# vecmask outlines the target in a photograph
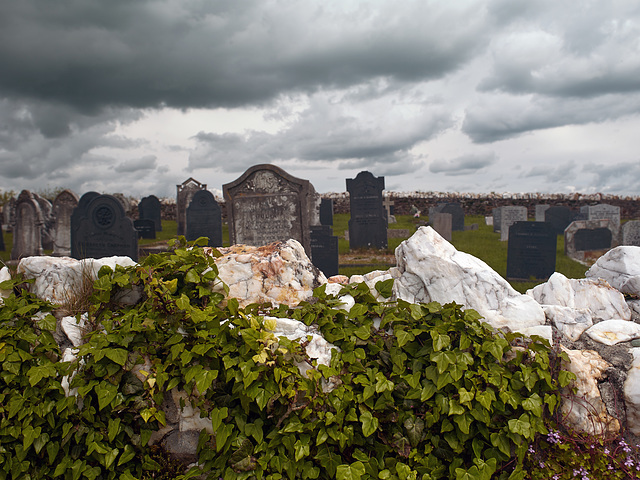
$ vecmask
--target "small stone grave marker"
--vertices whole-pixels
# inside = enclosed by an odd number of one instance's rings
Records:
[[[494,233],[500,231],[501,225],[501,215],[502,207],[497,207],[492,209],[493,225],[493,229]]]
[[[384,177],[376,177],[368,171],[363,171],[358,173],[355,179],[346,179],[346,186],[350,196],[349,240],[351,249],[362,248],[369,248],[386,249],[388,245],[387,234],[387,213],[383,206],[382,192],[384,188]]]
[[[574,221],[566,228],[564,233],[565,239],[565,254],[571,258],[585,265],[591,265],[598,258],[612,247],[614,232],[609,219],[602,219],[600,220],[582,220]]]
[[[507,241],[509,237],[509,226],[518,221],[527,221],[527,208],[523,206],[506,206],[501,208],[500,216],[501,224],[500,228],[501,236],[501,241]]]
[[[156,237],[155,222],[150,219],[137,219],[133,221],[134,227],[138,233],[138,238],[147,239],[155,239]]]
[[[332,227],[326,225],[310,226],[311,254],[311,259],[313,264],[324,273],[325,277],[330,277],[339,273],[339,262],[338,237],[333,235]]]
[[[121,202],[115,197],[111,195],[91,195],[89,201],[83,200],[87,194],[80,198],[78,206],[72,215],[71,236],[71,256],[76,259],[89,258],[100,258],[114,256],[129,256],[133,261],[138,261],[138,234],[133,225],[133,221],[125,215],[125,211]]]
[[[235,181],[222,186],[226,203],[231,244],[246,244],[254,246],[262,246],[273,242],[294,239],[301,243],[309,257],[310,255],[310,225],[319,222],[317,211],[317,194],[309,181],[294,177],[275,165],[266,164],[253,166]]]
[[[633,246],[640,246],[640,220],[630,220],[622,225],[622,245]]]
[[[141,199],[138,205],[138,213],[139,219],[148,219],[154,221],[154,228],[156,232],[162,231],[162,225],[161,218],[162,208],[160,200],[155,195],[151,195]]]
[[[451,243],[452,239],[452,214],[448,213],[442,213],[438,212],[436,213],[430,213],[429,218],[431,224],[435,231],[446,240]]]
[[[556,258],[557,236],[552,226],[544,222],[517,221],[509,227],[507,263],[507,278],[511,280],[528,280],[532,277],[536,279],[547,279],[555,272],[556,264]]]
[[[186,213],[186,240],[193,241],[200,237],[206,237],[209,239],[208,246],[213,247],[222,246],[222,225],[221,210],[212,193],[206,190],[200,190],[194,194]]]

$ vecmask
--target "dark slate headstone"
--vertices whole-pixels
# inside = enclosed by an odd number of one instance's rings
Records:
[[[202,190],[206,190],[207,186],[190,177],[190,178],[181,184],[177,185],[176,211],[177,229],[177,235],[186,235],[186,210],[196,192]]]
[[[155,222],[150,219],[138,219],[133,221],[134,227],[138,233],[138,238],[147,239],[155,239],[156,237]]]
[[[607,251],[612,247],[616,232],[615,227],[609,219],[600,219],[598,220],[584,220],[574,221],[566,228],[564,233],[565,241],[565,254],[569,257],[577,261],[586,265],[591,265],[596,259]]]
[[[261,246],[277,241],[298,240],[310,257],[310,225],[318,224],[318,197],[310,181],[294,177],[275,165],[265,164],[251,167],[239,179],[223,186],[228,218],[231,244],[243,244]]]
[[[311,226],[311,231],[310,235],[311,243],[311,259],[313,264],[324,273],[326,277],[330,277],[339,273],[339,261],[338,240],[338,236],[333,236],[333,232],[330,226],[321,225],[319,226]]]
[[[321,225],[329,225],[329,226],[333,225],[333,200],[331,199],[325,198],[321,199],[319,215],[320,215],[320,221]]]
[[[493,223],[493,232],[500,232],[501,228],[501,221],[502,207],[497,207],[492,209]]]
[[[550,224],[553,228],[557,235],[564,234],[564,231],[572,221],[572,212],[570,208],[566,206],[550,206],[545,212],[544,217],[544,221]]]
[[[532,277],[538,279],[547,279],[555,272],[556,264],[556,258],[557,236],[552,226],[545,222],[539,222],[517,221],[509,227],[507,263],[507,279],[528,280]]]
[[[464,231],[464,225],[465,217],[464,212],[460,204],[456,203],[439,203],[437,206],[430,209],[429,213],[430,217],[436,213],[446,213],[451,214],[452,218],[452,227],[451,227],[453,231]]]
[[[161,214],[161,202],[156,196],[151,195],[141,199],[138,205],[138,209],[139,219],[148,219],[154,221],[154,228],[156,232],[162,231]]]
[[[350,197],[349,241],[351,249],[362,248],[369,248],[386,249],[388,245],[387,238],[387,228],[388,224],[387,213],[383,205],[382,192],[384,188],[384,177],[375,177],[370,172],[364,171],[358,174],[355,179],[347,179],[346,184]]]
[[[138,256],[138,234],[133,225],[133,221],[125,215],[124,207],[118,199],[110,195],[96,195],[89,201],[83,201],[86,194],[80,200],[79,204],[72,216],[71,235],[71,256],[76,259],[89,258],[100,258],[114,256],[127,256],[137,262]]]
[[[212,193],[206,190],[200,190],[194,194],[192,199],[186,212],[186,240],[191,241],[197,240],[200,236],[209,238],[208,246],[213,247],[217,247],[222,246],[222,223],[221,210]]]
[[[575,247],[576,251],[586,251],[607,249],[611,248],[612,242],[612,233],[610,229],[602,227],[604,228],[586,229],[578,230],[574,235]]]

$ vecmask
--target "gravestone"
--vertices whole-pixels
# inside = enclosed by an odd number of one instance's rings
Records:
[[[439,213],[447,213],[451,214],[452,218],[452,231],[464,231],[464,223],[465,217],[464,212],[460,204],[456,203],[446,202],[448,203],[440,203],[435,207],[431,207],[429,210],[429,215],[430,221],[434,214]]]
[[[622,245],[631,246],[640,246],[640,220],[630,220],[622,225]]]
[[[557,235],[562,235],[573,219],[572,218],[572,213],[570,208],[566,206],[552,206],[545,211],[544,221],[550,224],[553,228]]]
[[[245,244],[255,246],[261,246],[274,242],[295,239],[303,246],[307,255],[311,256],[310,243],[310,225],[319,225],[319,198],[310,182],[293,176],[275,165],[263,164],[252,167],[236,180],[223,186],[228,218],[230,239],[231,244]]]
[[[332,227],[325,225],[310,226],[311,256],[312,263],[323,272],[326,277],[330,277],[339,273],[339,260],[338,237],[333,235]]]
[[[528,280],[532,277],[536,279],[547,279],[555,272],[556,260],[557,235],[551,224],[544,222],[539,222],[517,221],[509,227],[506,279],[515,280]]]
[[[4,233],[2,228],[2,224],[0,224],[0,251],[6,251],[5,243],[4,240]]]
[[[207,246],[214,247],[222,246],[222,224],[221,209],[214,197],[212,193],[206,190],[200,190],[194,194],[186,213],[186,240],[191,241],[197,240],[200,237],[207,237],[209,240]]]
[[[55,219],[53,215],[53,208],[50,201],[34,193],[33,196],[38,203],[41,211],[44,222],[41,232],[41,242],[43,250],[53,250],[54,242],[54,225]]]
[[[502,207],[497,207],[492,209],[493,225],[493,229],[494,233],[500,231],[501,225],[501,211]]]
[[[44,226],[44,219],[38,202],[33,194],[27,190],[23,190],[16,201],[15,224],[13,231],[13,244],[11,254],[11,260],[17,260],[24,257],[41,255],[43,254],[42,243],[42,229]]]
[[[571,258],[585,265],[591,265],[602,255],[611,248],[613,244],[614,232],[611,222],[607,219],[599,220],[582,220],[574,221],[566,228],[564,233],[565,239],[565,254]]]
[[[8,201],[3,204],[3,223],[6,231],[12,231],[15,220],[15,214],[16,198],[12,196]]]
[[[197,191],[206,190],[207,185],[201,183],[190,177],[189,179],[177,186],[176,209],[177,231],[177,235],[185,235],[186,231],[186,210],[190,203],[193,196]]]
[[[545,212],[551,207],[550,205],[542,204],[539,204],[535,205],[535,221],[538,222],[544,222],[545,220]]]
[[[580,212],[586,215],[587,220],[597,220],[608,219],[610,222],[610,227],[613,233],[613,239],[614,245],[619,243],[619,236],[621,220],[620,207],[614,206],[607,204],[600,204],[592,206],[582,206]]]
[[[141,199],[138,205],[138,217],[142,220],[152,220],[154,223],[154,228],[156,232],[162,231],[161,214],[162,210],[160,200],[154,194]]]
[[[387,239],[387,213],[383,206],[382,192],[384,188],[384,177],[376,177],[368,171],[362,171],[353,179],[346,179],[346,186],[350,196],[349,240],[351,249],[366,248],[386,249],[388,244]]]
[[[137,219],[133,221],[133,225],[138,234],[138,238],[147,239],[155,239],[156,237],[155,222],[150,219]]]
[[[100,258],[114,256],[127,256],[137,262],[138,256],[138,233],[135,229],[132,220],[126,216],[122,203],[115,197],[111,195],[89,195],[90,200],[83,200],[87,194],[80,199],[77,207],[72,216],[71,235],[71,256],[76,259],[89,258]]]
[[[452,215],[449,213],[430,213],[429,217],[430,223],[436,232],[446,240],[451,243],[452,239]]]
[[[518,221],[527,221],[527,208],[523,206],[506,206],[501,208],[500,215],[501,227],[500,225],[501,241],[507,241],[509,237],[509,226]]]
[[[320,217],[320,225],[326,225],[333,226],[333,199],[327,198],[322,198],[320,204],[320,209],[319,213]]]
[[[54,225],[53,230],[53,256],[69,256],[71,253],[71,217],[74,210],[78,205],[79,200],[76,194],[70,190],[64,190],[55,197],[53,204]]]
[[[394,201],[392,201],[389,197],[385,197],[383,200],[383,206],[385,209],[387,216],[387,222],[390,223],[397,223],[397,222],[394,215]]]

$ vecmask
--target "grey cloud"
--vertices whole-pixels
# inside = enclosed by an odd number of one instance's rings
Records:
[[[471,174],[483,169],[495,163],[497,160],[495,153],[490,152],[483,154],[473,154],[465,155],[449,160],[440,160],[431,162],[429,168],[432,173],[443,173],[450,176]]]
[[[149,170],[154,170],[157,166],[157,157],[154,155],[149,155],[141,158],[129,160],[120,163],[113,168],[115,172],[122,173],[130,173]]]

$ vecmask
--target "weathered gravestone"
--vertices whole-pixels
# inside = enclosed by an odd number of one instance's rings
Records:
[[[127,256],[137,262],[138,256],[138,234],[133,225],[133,221],[125,215],[123,204],[116,197],[109,195],[92,195],[88,198],[94,197],[89,201],[83,201],[86,194],[80,200],[78,206],[72,215],[71,236],[71,256],[76,259],[89,258],[100,258],[114,256]]]
[[[265,164],[252,167],[236,180],[223,186],[228,218],[230,239],[231,244],[245,244],[255,246],[262,246],[273,242],[294,239],[300,242],[308,256],[311,256],[310,243],[310,226],[319,224],[318,208],[319,198],[310,182],[293,176],[274,165]]]
[[[517,280],[528,280],[532,277],[538,279],[547,279],[555,272],[556,264],[557,235],[550,224],[542,222],[517,221],[509,227],[507,263],[506,275],[508,279]]]
[[[613,233],[613,246],[619,242],[619,237],[621,221],[620,207],[607,204],[599,204],[592,206],[583,206],[580,210],[582,214],[586,215],[586,220],[601,220],[608,219],[610,222],[610,228]]]
[[[550,205],[542,204],[536,204],[535,207],[535,221],[538,222],[544,222],[545,220],[545,211],[551,207]]]
[[[43,250],[52,250],[54,245],[54,224],[55,220],[53,214],[53,208],[50,201],[34,193],[33,196],[39,204],[44,222],[41,231],[41,242]]]
[[[155,222],[150,219],[137,219],[133,221],[133,225],[138,234],[138,238],[147,239],[155,239],[156,237]]]
[[[69,256],[71,253],[71,217],[74,210],[78,205],[79,200],[76,194],[70,190],[64,190],[55,197],[53,204],[53,215],[54,219],[53,234],[53,256]]]
[[[346,179],[346,186],[350,196],[349,240],[351,249],[362,248],[369,248],[386,249],[388,244],[387,237],[387,214],[382,202],[382,192],[384,188],[384,177],[374,177],[369,171],[362,171],[353,179]]]
[[[27,190],[23,190],[18,197],[16,202],[15,221],[13,232],[13,244],[11,254],[11,259],[16,260],[24,257],[41,255],[43,254],[42,243],[42,230],[44,226],[44,219],[38,202],[33,194]]]
[[[431,207],[429,210],[429,219],[431,220],[432,216],[437,213],[446,213],[451,214],[452,218],[452,231],[463,231],[465,218],[464,212],[460,204],[456,203],[446,202],[448,203],[440,203],[435,207]]]
[[[13,227],[15,223],[15,216],[16,198],[12,196],[8,201],[3,204],[3,222],[6,231],[12,231]]]
[[[573,221],[565,230],[564,234],[565,238],[565,254],[575,260],[586,265],[590,265],[612,247],[614,232],[610,222],[607,218],[600,220],[583,220]]]
[[[332,227],[325,225],[318,225],[316,226],[311,226],[310,238],[311,244],[311,259],[313,264],[324,273],[325,277],[330,277],[339,273],[339,260],[338,237],[333,235]]]
[[[326,225],[333,226],[333,199],[327,198],[322,198],[320,204],[319,217],[320,215],[320,225]]]
[[[430,223],[436,232],[446,240],[451,243],[452,239],[452,215],[449,213],[430,213],[429,217]]]
[[[197,191],[206,190],[207,186],[208,185],[200,183],[191,177],[181,184],[176,186],[177,188],[176,209],[177,231],[177,235],[185,235],[186,231],[186,210],[193,196]]]
[[[207,246],[214,247],[222,246],[222,224],[221,209],[214,197],[212,193],[206,190],[200,190],[194,194],[186,213],[186,240],[191,241],[197,240],[200,237],[207,237],[209,240]]]
[[[622,225],[622,245],[629,246],[640,246],[640,220],[630,220]]]
[[[501,237],[501,241],[507,241],[509,237],[509,227],[516,222],[521,221],[527,221],[527,208],[523,206],[507,206],[501,207],[500,214],[500,218],[501,224],[500,229]]]
[[[493,225],[493,229],[494,233],[500,231],[501,225],[501,215],[502,207],[497,207],[492,209]]]
[[[544,217],[544,221],[550,224],[556,233],[556,235],[562,235],[573,219],[572,218],[572,212],[570,208],[566,206],[552,206],[546,210]]]
[[[394,208],[395,202],[388,197],[383,198],[383,206],[385,209],[387,216],[387,221],[389,224],[392,223],[397,223],[397,221],[394,214]]]
[[[142,220],[150,220],[154,222],[154,228],[156,232],[162,231],[161,215],[162,209],[160,200],[154,194],[141,199],[138,205],[138,217]]]

